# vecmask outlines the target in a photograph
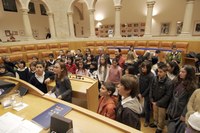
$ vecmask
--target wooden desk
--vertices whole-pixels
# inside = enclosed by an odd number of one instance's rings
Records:
[[[73,75],[72,75],[70,79],[72,87],[73,94],[71,95],[75,98],[82,99],[80,100],[85,100],[87,105],[87,109],[91,110],[95,112],[97,111],[98,105],[98,81],[89,77],[83,77],[80,79],[76,79],[75,77],[77,76]],[[48,85],[48,88],[51,88],[55,86],[55,82],[53,82]]]
[[[28,90],[29,88],[28,94],[23,97],[23,100],[28,106],[22,110],[18,112],[10,108],[8,109],[3,109],[2,105],[1,107],[0,105],[0,115],[2,115],[7,112],[10,112],[15,114],[28,120],[30,120],[36,116],[56,103],[62,103],[71,107],[72,107],[72,111],[65,115],[65,117],[71,119],[73,122],[73,127],[74,133],[126,133],[141,133],[141,132],[135,129],[115,121],[105,117],[93,112],[77,106],[58,99],[51,98],[42,94],[38,89],[33,86],[28,84],[25,82],[21,80],[9,77],[9,78],[5,77],[1,77],[0,79],[7,79],[11,81],[18,81],[21,86],[26,86]],[[48,130],[44,130],[41,132],[48,132]]]
[[[187,65],[185,64],[195,66],[195,58],[192,58],[184,57],[184,64]]]

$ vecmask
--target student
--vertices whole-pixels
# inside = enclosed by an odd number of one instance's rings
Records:
[[[52,65],[47,67],[47,71],[51,72],[55,72],[53,71],[54,65]]]
[[[140,68],[139,83],[139,91],[140,91],[139,95],[138,95],[140,99],[143,99],[144,97],[144,106],[145,120],[144,127],[147,127],[149,125],[151,112],[151,104],[149,94],[149,92],[152,86],[152,84],[154,77],[153,73],[151,71],[151,66],[152,66],[150,61],[145,61],[141,64]]]
[[[180,70],[179,65],[175,62],[173,61],[171,61],[167,63],[168,70],[167,75],[171,80],[175,79],[178,75]]]
[[[47,70],[49,66],[53,66],[55,63],[54,57],[53,53],[50,53],[48,56],[49,58],[46,63],[46,64]]]
[[[158,67],[157,62],[158,64],[158,57],[154,56],[151,58],[152,66],[151,72],[154,74],[155,77],[157,75],[157,71]]]
[[[109,82],[113,82],[114,84],[118,84],[119,83],[122,76],[122,69],[118,64],[117,59],[114,58],[112,61],[112,65],[110,67],[107,81]]]
[[[125,70],[124,75],[129,75],[130,74],[135,75],[134,71],[135,69],[136,68],[132,66],[128,66]]]
[[[26,65],[25,61],[21,60],[22,61],[19,61],[17,65],[18,65],[18,69],[16,71],[16,77],[17,77],[23,80],[28,82],[29,80],[29,70],[26,66]]]
[[[77,49],[76,51],[75,58],[77,57],[81,57],[82,58],[83,57],[81,49]]]
[[[76,71],[76,75],[81,76],[88,76],[88,71],[85,67],[83,61],[79,61],[78,67]]]
[[[37,56],[33,56],[32,58],[32,62],[37,62],[38,61],[38,57]]]
[[[90,77],[94,79],[98,79],[97,72],[97,64],[94,60],[90,65],[90,67],[88,71],[88,73],[89,77]]]
[[[148,126],[153,127],[157,127],[156,132],[154,133],[162,133],[162,131],[164,128],[165,124],[166,110],[168,106],[170,99],[172,95],[172,91],[173,87],[172,82],[167,76],[167,66],[165,63],[161,62],[158,65],[158,76],[154,78],[150,92],[150,98],[151,102],[153,105],[153,113],[154,123],[152,123]]]
[[[115,119],[115,109],[116,107],[114,99],[112,96],[115,91],[115,85],[113,83],[109,82],[104,82],[101,87],[100,90],[100,96],[101,96],[99,100],[99,104],[98,106],[97,113],[102,115],[106,117],[108,117],[112,119]]]
[[[121,49],[119,48],[118,47],[115,51],[115,57],[117,61],[117,62],[122,69],[124,68],[125,60],[121,53]]]
[[[13,73],[15,76],[15,71],[17,68],[17,66],[15,66],[15,63],[11,62],[10,57],[6,55],[5,55],[1,57],[3,58],[2,59],[4,64],[7,71]]]
[[[176,46],[177,45],[172,45],[171,50],[172,48],[171,52],[169,52],[166,56],[166,62],[174,61],[178,63],[179,65],[182,59],[182,57],[181,52],[178,52]]]
[[[174,82],[175,82],[173,93],[173,95],[171,98],[170,104],[169,104],[167,112],[169,120],[168,125],[168,133],[184,133],[185,129],[185,115],[187,111],[187,104],[190,97],[197,87],[195,72],[194,68],[193,67],[189,65],[186,65],[181,68],[180,73],[178,77]]]
[[[107,57],[103,55],[103,56],[100,57],[100,64],[99,64],[97,72],[99,83],[102,83],[107,81],[109,73],[109,67],[107,61]]]
[[[57,58],[58,59],[60,59],[64,54],[65,56],[65,54],[64,50],[59,50],[59,54]]]
[[[36,64],[36,70],[34,75],[30,78],[29,83],[33,85],[43,92],[43,93],[47,93],[47,85],[50,81],[54,79],[54,74],[51,72],[46,71],[45,73],[45,65],[43,61],[37,61]]]
[[[75,64],[74,65],[74,60],[73,56],[68,56],[67,58],[67,62],[66,67],[69,74],[76,74],[76,70],[77,68]]]
[[[49,90],[50,95],[51,93],[55,93],[55,94],[58,99],[62,99],[63,100],[71,103],[72,101],[72,88],[70,80],[69,80],[67,71],[66,66],[64,62],[56,62],[55,66],[54,64],[54,69],[55,77],[56,85],[50,92]]]
[[[28,77],[29,75],[29,81],[34,74],[35,76],[36,66],[36,62],[31,62],[30,65],[29,72]]]
[[[117,86],[118,92],[121,97],[121,99],[118,104],[116,108],[116,119],[117,121],[132,127],[138,129],[139,131],[141,127],[140,116],[141,112],[142,114],[142,107],[137,98],[138,92],[138,80],[135,76],[131,75],[124,75],[121,80],[119,84]]]
[[[89,54],[88,54],[85,61],[84,60],[85,68],[88,69],[90,68],[90,65],[94,59],[93,55]]]
[[[100,61],[101,57],[104,57],[106,61],[107,62],[105,63],[110,65],[111,63],[109,55],[105,53],[104,48],[103,47],[99,47],[98,50],[98,55],[95,56],[95,61],[97,62],[98,66],[100,65]]]
[[[90,55],[92,55],[94,57],[91,52],[91,49],[90,48],[86,48],[85,53],[85,55],[83,57],[84,61],[87,60],[87,56]]]
[[[0,76],[9,76],[14,77],[16,76],[12,73],[7,71],[5,66],[2,62],[2,64],[0,64]]]
[[[129,52],[130,50],[133,55],[135,59],[138,58],[138,54],[137,56],[135,49],[134,50],[134,46],[130,46],[129,50]]]

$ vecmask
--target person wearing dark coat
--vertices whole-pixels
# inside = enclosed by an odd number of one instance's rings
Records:
[[[7,71],[13,73],[15,76],[15,69],[17,69],[17,66],[14,65],[16,64],[10,61],[10,57],[5,55],[6,56],[2,56],[2,59],[4,64]]]
[[[153,78],[154,80],[154,75],[151,71],[151,67],[152,65],[150,61],[147,60],[143,62],[140,67],[139,84],[139,88],[140,92],[138,96],[139,96],[139,97],[141,101],[144,97],[144,105],[145,121],[144,126],[147,127],[149,125],[151,113],[151,104],[149,94],[150,90],[152,86]]]
[[[7,71],[5,66],[2,62],[2,64],[0,64],[0,76],[9,76],[14,77],[16,76],[12,73]]]
[[[23,80],[27,82],[29,81],[29,70],[27,66],[26,68],[26,64],[25,61],[21,60],[22,61],[19,61],[17,65],[18,65],[18,69],[16,71],[16,77],[18,77]]]
[[[60,99],[61,99],[68,102],[72,102],[72,88],[70,80],[69,80],[67,71],[66,66],[64,62],[57,62],[54,67],[54,69],[56,85],[50,92],[49,90],[49,94],[54,93],[57,98]]]
[[[96,61],[99,66],[100,62],[100,57],[104,56],[106,58],[107,64],[111,64],[110,57],[108,54],[104,53],[104,50],[101,46],[98,50],[99,55],[98,53],[97,57],[96,55],[94,59]]]
[[[45,70],[45,66],[44,62],[40,61],[37,61],[36,64],[36,71],[34,75],[30,78],[29,83],[33,85],[44,93],[47,93],[47,85],[50,81],[54,79],[54,73],[46,71],[43,70]]]
[[[193,92],[197,89],[197,85],[196,80],[195,71],[193,67],[189,65],[186,65],[181,68],[180,73],[178,77],[175,81],[175,87],[174,85],[173,95],[171,99],[170,103],[167,110],[168,118],[169,118],[167,127],[168,129],[168,133],[184,133],[185,131],[186,124],[185,123],[185,116],[187,112],[187,104]]]
[[[121,97],[121,99],[118,104],[116,108],[116,119],[117,121],[132,127],[137,129],[140,130],[141,128],[140,115],[142,112],[142,107],[137,97],[139,91],[138,86],[138,79],[135,77],[137,76],[129,75],[124,75],[121,80],[119,84],[117,86],[118,92]]]
[[[153,105],[153,113],[154,123],[152,123],[151,122],[150,127],[154,127],[154,124],[157,128],[155,133],[162,133],[162,131],[164,128],[165,124],[166,110],[168,106],[170,99],[172,95],[173,87],[172,81],[167,77],[167,66],[165,63],[161,62],[158,65],[158,76],[154,78],[150,92],[150,99]]]

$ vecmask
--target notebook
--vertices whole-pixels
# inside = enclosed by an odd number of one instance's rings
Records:
[[[68,113],[72,110],[72,108],[66,105],[60,103],[56,103],[56,104],[46,110],[32,119],[32,121],[38,124],[45,129],[48,129],[50,127],[51,117],[53,114],[57,114],[63,116]]]

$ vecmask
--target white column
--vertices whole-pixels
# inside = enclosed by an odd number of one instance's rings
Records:
[[[70,37],[75,37],[74,30],[73,17],[73,12],[68,12],[67,15],[68,13],[69,23],[70,33]]]
[[[49,24],[51,36],[51,40],[52,39],[56,38],[55,31],[55,29],[53,17],[53,13],[50,13],[49,11],[48,16]]]
[[[115,29],[114,34],[115,32],[114,37],[121,37],[120,30],[120,12],[121,6],[115,6]]]
[[[147,1],[147,14],[145,27],[145,31],[144,36],[147,37],[151,37],[152,35],[152,31],[151,33],[152,27],[152,17],[153,9],[155,2],[156,1]]]
[[[191,36],[191,30],[192,18],[193,14],[194,0],[187,0],[185,12],[184,18],[182,31],[180,35],[181,36]]]
[[[24,39],[27,40],[34,40],[32,33],[32,31],[29,18],[28,13],[28,9],[21,9],[22,13],[23,20],[24,26],[25,35]]]
[[[92,9],[89,9],[90,17],[90,38],[92,38],[96,37],[95,32],[94,19],[94,11],[96,10]]]

